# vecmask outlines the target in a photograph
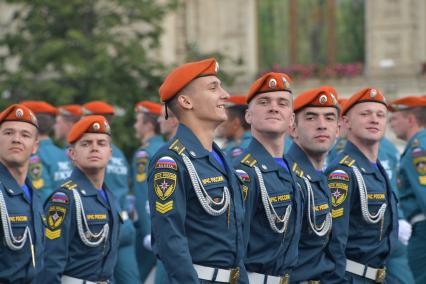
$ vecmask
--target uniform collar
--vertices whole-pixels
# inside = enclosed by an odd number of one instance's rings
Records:
[[[415,144],[416,139],[418,141],[426,140],[426,129],[422,128],[422,129],[418,131],[414,136],[409,139],[407,143],[403,153],[402,156],[412,147],[418,147],[421,145],[415,145],[416,143]]]
[[[80,193],[84,196],[97,196],[97,200],[101,203],[107,208],[110,208],[110,206],[100,194],[98,189],[96,189],[88,178],[79,168],[75,167],[70,178],[74,182],[78,185],[77,187]],[[111,194],[109,194],[108,189],[106,186],[105,181],[102,186],[102,187],[105,191],[109,200],[111,200]]]
[[[95,195],[99,192],[98,191],[93,185],[86,175],[77,167],[75,167],[70,178],[72,180],[79,185],[77,187],[81,194],[88,196]],[[104,187],[106,183],[104,183],[102,187]]]
[[[175,138],[177,138],[186,149],[187,153],[189,153],[190,157],[194,159],[202,158],[207,156],[211,153],[210,152],[204,148],[199,140],[192,131],[192,130],[185,126],[184,124],[180,123]],[[213,149],[218,150],[219,148],[213,141]]]
[[[349,139],[346,144],[344,149],[344,153],[349,154],[351,158],[353,158],[361,171],[365,173],[373,173],[377,171],[373,166],[366,156],[359,150],[355,144],[353,144]],[[378,159],[375,163],[379,163]]]
[[[275,158],[271,156],[271,155],[265,148],[256,138],[252,137],[251,143],[249,145],[247,149],[249,154],[250,152],[256,160],[257,161],[257,165],[262,172],[277,171],[283,168],[273,159]],[[288,165],[288,166],[290,170],[290,166]]]
[[[248,140],[252,137],[251,132],[250,130],[246,131],[245,131],[242,136],[241,135],[240,141],[243,141]]]
[[[162,136],[158,135],[153,135],[153,136],[146,140],[140,147],[141,148],[145,148],[150,146],[151,145],[159,143],[163,143],[164,141]]]
[[[0,164],[0,169],[1,183],[3,183],[5,190],[11,195],[16,195],[23,194],[25,199],[29,202],[29,201],[24,193],[24,191],[14,178],[6,167],[1,162]],[[32,189],[31,182],[26,177],[25,184],[31,189],[29,190],[33,191]]]
[[[303,171],[303,176],[307,177],[310,181],[317,181],[321,180],[321,176],[318,174],[316,169],[315,169],[305,153],[298,144],[294,143],[293,142],[287,154],[292,161],[296,162]]]

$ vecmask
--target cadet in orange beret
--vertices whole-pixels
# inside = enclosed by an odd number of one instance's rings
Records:
[[[245,149],[249,144],[251,138],[250,125],[246,122],[245,118],[245,114],[247,109],[246,96],[238,95],[233,95],[228,99],[228,103],[226,106],[228,117],[228,119],[219,126],[217,132],[217,136],[225,139],[225,143],[222,147],[223,151],[229,156],[233,159],[242,153],[243,149]]]
[[[182,65],[171,72],[160,87],[160,98],[172,111],[180,122],[176,135],[173,139],[160,148],[151,160],[148,172],[148,190],[151,215],[153,248],[154,252],[164,265],[169,278],[167,283],[186,283],[190,284],[207,283],[246,283],[243,262],[244,248],[242,226],[244,209],[239,183],[230,162],[213,140],[215,129],[228,118],[225,107],[229,95],[223,88],[217,76],[218,62],[212,58]]]
[[[387,259],[397,240],[398,230],[398,220],[396,202],[389,179],[384,168],[378,158],[379,146],[386,128],[387,116],[387,105],[384,97],[380,91],[374,88],[364,88],[349,98],[342,108],[343,121],[348,132],[347,136],[348,140],[344,149],[328,167],[326,171],[328,183],[332,196],[332,205],[333,225],[332,244],[329,249],[336,262],[335,272],[324,279],[324,283],[369,283],[384,282],[386,277],[385,267]]]
[[[302,196],[304,203],[301,238],[299,245],[299,258],[298,263],[291,275],[291,281],[296,283],[314,281],[323,282],[323,275],[334,273],[335,264],[332,255],[328,253],[329,247],[333,245],[330,241],[329,234],[332,230],[331,197],[327,183],[327,178],[323,172],[325,159],[334,143],[338,133],[339,107],[337,94],[335,88],[328,86],[323,86],[300,93],[294,102],[295,122],[291,130],[294,143],[291,146],[287,154],[292,171],[296,176],[296,180],[303,192]]]
[[[117,260],[120,226],[120,207],[118,201],[104,182],[105,172],[107,165],[112,153],[111,142],[111,132],[109,124],[103,116],[88,116],[83,118],[73,126],[68,136],[68,143],[70,144],[69,155],[75,166],[70,178],[50,196],[45,206],[45,211],[47,215],[47,227],[45,232],[47,238],[46,249],[45,268],[35,283],[89,283],[108,282],[112,280],[114,268]]]
[[[61,185],[64,180],[70,176],[71,172],[71,165],[64,149],[62,149],[56,145],[50,137],[52,133],[56,115],[58,114],[58,109],[44,101],[25,101],[21,103],[33,111],[39,123],[39,147],[37,152],[31,157],[30,162],[29,176],[35,189],[39,190],[43,203],[45,202],[48,196],[52,193],[54,189]]]
[[[400,200],[400,207],[404,213],[404,217],[410,222],[413,227],[413,235],[407,235],[408,242],[407,253],[409,265],[413,274],[415,283],[424,283],[426,280],[426,273],[424,269],[425,262],[424,257],[426,252],[425,241],[425,235],[421,233],[426,229],[426,167],[426,132],[425,128],[426,122],[426,100],[424,97],[410,96],[397,99],[391,102],[389,107],[392,112],[392,116],[390,121],[390,125],[396,136],[407,143],[401,156],[398,177],[398,192]]]
[[[128,162],[123,152],[112,141],[111,145],[112,149],[112,156],[107,165],[105,179],[105,183],[111,190],[119,202],[122,210],[120,214],[123,220],[120,236],[120,245],[118,255],[118,259],[114,274],[114,280],[117,284],[136,283],[140,283],[140,278],[136,258],[135,250],[136,232],[132,221],[129,217],[129,203],[127,196],[129,193],[129,169]],[[82,106],[84,115],[100,115],[106,118],[111,125],[115,112],[114,106],[102,101],[91,101]]]
[[[249,145],[238,158],[234,159],[234,166],[244,183],[243,188],[243,194],[245,201],[245,239],[247,251],[244,262],[247,270],[250,283],[289,283],[289,274],[296,264],[298,256],[298,245],[300,236],[302,215],[302,201],[287,159],[284,154],[284,138],[294,118],[293,109],[293,96],[290,87],[291,80],[286,74],[270,72],[263,75],[252,84],[247,95],[248,108],[245,116],[246,120],[251,126],[252,138]]]
[[[58,113],[54,126],[55,139],[61,142],[65,147],[67,144],[67,136],[71,129],[74,124],[82,117],[83,113],[82,106],[75,104],[68,105],[64,105],[57,107]]]
[[[41,200],[33,188],[30,180],[26,178],[31,154],[36,152],[38,145],[38,123],[36,117],[30,109],[22,105],[15,104],[10,106],[0,114],[0,214],[2,218],[2,229],[0,229],[0,283],[30,283],[41,270],[43,265],[44,239],[43,209]]]
[[[137,103],[134,110],[136,119],[134,124],[135,136],[140,141],[140,146],[136,151],[133,156],[131,167],[131,177],[132,187],[135,197],[135,208],[137,213],[138,219],[135,223],[137,240],[142,240],[135,243],[136,253],[141,280],[143,284],[156,263],[156,258],[152,251],[151,244],[151,225],[149,212],[147,174],[148,163],[155,153],[164,143],[163,137],[159,133],[158,117],[161,113],[162,105],[158,103],[150,101],[142,101]]]

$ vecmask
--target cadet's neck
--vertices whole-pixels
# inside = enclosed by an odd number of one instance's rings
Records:
[[[212,122],[208,123],[203,123],[200,121],[193,120],[187,119],[189,120],[183,120],[182,123],[190,129],[191,129],[194,134],[199,140],[203,147],[210,152],[212,151],[214,138],[215,130],[218,125],[218,123],[217,122],[213,123]]]
[[[370,162],[375,163],[377,162],[380,141],[370,141],[369,143],[366,141],[362,141],[358,139],[355,137],[348,136],[348,140],[352,142],[367,158]]]
[[[95,188],[98,189],[102,188],[102,186],[104,182],[105,173],[105,169],[102,169],[84,170],[80,168],[86,176],[90,181]]]
[[[6,166],[8,169],[10,173],[15,179],[20,186],[24,185],[28,170],[28,164],[27,166],[19,167],[12,167],[10,168]]]
[[[411,138],[421,130],[424,129],[416,125],[412,127],[407,130],[407,137],[406,141],[410,140]]]
[[[151,131],[144,133],[143,138],[142,136],[141,142],[142,146],[144,144],[155,135],[155,132],[154,131]]]
[[[252,129],[252,136],[256,138],[263,146],[272,157],[282,157],[284,153],[284,139],[285,133],[281,134],[268,134],[260,133],[255,130]]]
[[[308,159],[316,170],[322,170],[323,168],[325,159],[328,153],[329,152],[321,153],[314,153],[308,152],[310,151],[306,149],[301,146],[298,141],[295,141],[296,144],[303,150],[306,155]]]

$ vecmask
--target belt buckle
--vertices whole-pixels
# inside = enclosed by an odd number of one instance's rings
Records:
[[[280,281],[279,284],[288,284],[289,282],[289,274],[284,275],[286,276],[280,277]]]
[[[237,284],[238,280],[240,276],[240,268],[238,267],[236,268],[234,268],[230,270],[230,274],[229,283],[232,284]]]
[[[97,284],[108,284],[108,281],[99,281],[97,282],[95,283]]]
[[[318,280],[311,280],[307,282],[310,284],[320,284],[320,281]]]
[[[385,281],[386,273],[386,269],[384,268],[380,268],[382,269],[378,269],[377,272],[375,281],[378,283],[383,283]]]

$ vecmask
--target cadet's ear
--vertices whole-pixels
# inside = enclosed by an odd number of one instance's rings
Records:
[[[180,108],[186,109],[188,110],[193,108],[193,106],[190,97],[186,95],[181,94],[177,99],[178,100],[178,104],[182,107]]]
[[[250,107],[251,106],[249,106],[246,111],[245,114],[245,119],[247,123],[251,125],[252,123],[252,113]]]

